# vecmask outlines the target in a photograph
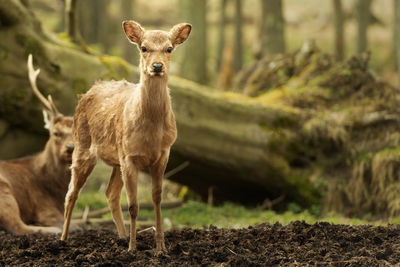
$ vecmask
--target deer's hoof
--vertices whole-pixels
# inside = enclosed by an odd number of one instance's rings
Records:
[[[155,253],[154,254],[155,257],[160,257],[165,256],[167,255],[167,251],[164,247],[163,249],[156,249]]]
[[[167,250],[163,241],[162,243],[156,246],[156,250],[155,255],[157,257],[166,255],[168,251]]]
[[[128,248],[128,252],[135,253],[137,252],[136,246],[134,247],[130,247]]]

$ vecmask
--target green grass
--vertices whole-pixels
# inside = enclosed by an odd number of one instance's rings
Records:
[[[322,221],[337,224],[357,225],[361,224],[382,225],[386,225],[389,223],[400,223],[400,217],[392,219],[388,222],[380,221],[372,221],[364,219],[352,218],[347,218],[339,214],[332,212],[325,216],[321,217],[307,210],[303,210],[299,212],[293,210],[289,210],[282,213],[278,213],[270,210],[261,211],[253,207],[246,207],[238,204],[228,203],[217,206],[211,206],[201,202],[195,201],[188,201],[178,208],[172,209],[162,209],[163,223],[165,229],[188,227],[199,228],[210,225],[214,225],[221,228],[241,228],[264,223],[274,223],[278,222],[285,225],[297,220],[303,220],[310,224]],[[75,211],[81,211],[87,204],[91,210],[108,206],[104,195],[96,192],[97,193],[85,193],[80,196],[77,202],[77,207]],[[154,214],[153,210],[145,210],[143,209],[139,211],[138,221],[154,221]],[[103,215],[103,218],[111,218],[111,213]],[[127,203],[124,197],[121,203]],[[128,219],[126,211],[123,216]]]

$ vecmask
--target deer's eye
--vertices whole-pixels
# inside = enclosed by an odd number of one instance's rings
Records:
[[[63,134],[59,132],[55,132],[54,135],[57,137],[61,137]]]
[[[145,47],[141,47],[141,51],[144,52],[148,51],[147,50],[147,48]]]
[[[168,47],[167,50],[168,53],[171,53],[173,51],[173,47]]]

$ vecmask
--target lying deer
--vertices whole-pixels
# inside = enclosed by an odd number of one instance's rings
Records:
[[[45,128],[49,130],[50,137],[43,151],[33,156],[0,162],[0,225],[10,231],[16,234],[22,234],[38,232],[49,233],[60,233],[63,220],[63,207],[65,195],[67,191],[70,178],[70,174],[69,167],[71,163],[72,152],[74,148],[71,134],[72,118],[65,116],[58,112],[50,96],[46,99],[39,91],[36,85],[36,80],[40,70],[33,70],[32,57],[30,54],[28,61],[29,78],[33,91],[46,108],[44,111]]]
[[[137,185],[138,171],[148,166],[152,177],[152,196],[154,205],[156,221],[156,230],[155,237],[157,254],[166,251],[161,221],[161,212],[160,207],[163,175],[167,164],[171,147],[177,136],[175,117],[171,105],[169,90],[167,86],[171,53],[176,47],[187,39],[191,30],[191,25],[184,23],[176,25],[168,32],[155,30],[146,31],[137,23],[133,21],[123,21],[123,28],[129,41],[137,45],[141,52],[140,63],[140,84],[133,84],[126,81],[109,81],[97,82],[81,99],[75,111],[72,131],[75,147],[73,154],[72,175],[71,181],[66,198],[62,241],[67,238],[72,211],[81,189],[96,163],[97,157],[114,168],[106,190],[106,195],[110,209],[120,237],[126,237],[126,231],[123,221],[120,203],[121,189],[125,183],[130,217],[130,234],[129,251],[136,251],[136,218],[138,214]]]

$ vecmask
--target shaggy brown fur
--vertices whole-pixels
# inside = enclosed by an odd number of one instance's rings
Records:
[[[122,186],[126,186],[130,218],[130,237],[129,250],[136,250],[136,219],[139,207],[137,197],[137,172],[148,165],[152,178],[152,195],[155,209],[156,221],[156,232],[155,236],[157,253],[165,251],[164,239],[161,224],[161,214],[160,207],[163,176],[169,155],[170,149],[176,138],[177,133],[175,119],[167,86],[171,53],[174,48],[186,40],[191,30],[191,24],[179,24],[173,27],[170,32],[158,31],[146,31],[137,23],[133,21],[124,21],[123,26],[127,38],[138,46],[141,51],[140,67],[141,73],[139,84],[133,84],[126,81],[116,81],[98,82],[83,96],[75,111],[73,127],[73,136],[76,149],[73,154],[72,177],[65,203],[65,219],[63,233],[61,239],[66,240],[72,211],[80,190],[96,163],[98,157],[114,168],[106,192],[108,203],[120,237],[126,236],[126,230],[123,223],[121,207],[119,203]],[[154,64],[162,65],[161,71],[156,71]]]
[[[61,228],[63,221],[63,206],[65,195],[67,191],[70,178],[69,166],[71,162],[72,151],[73,147],[71,131],[72,122],[72,118],[64,116],[58,112],[50,98],[47,100],[41,95],[36,86],[36,78],[40,70],[34,71],[33,68],[31,55],[28,61],[29,76],[34,92],[47,108],[47,111],[44,111],[46,127],[50,133],[50,137],[43,151],[34,156],[18,159],[0,162],[0,225],[10,231],[17,234],[23,234],[36,232],[53,233],[61,232]]]

